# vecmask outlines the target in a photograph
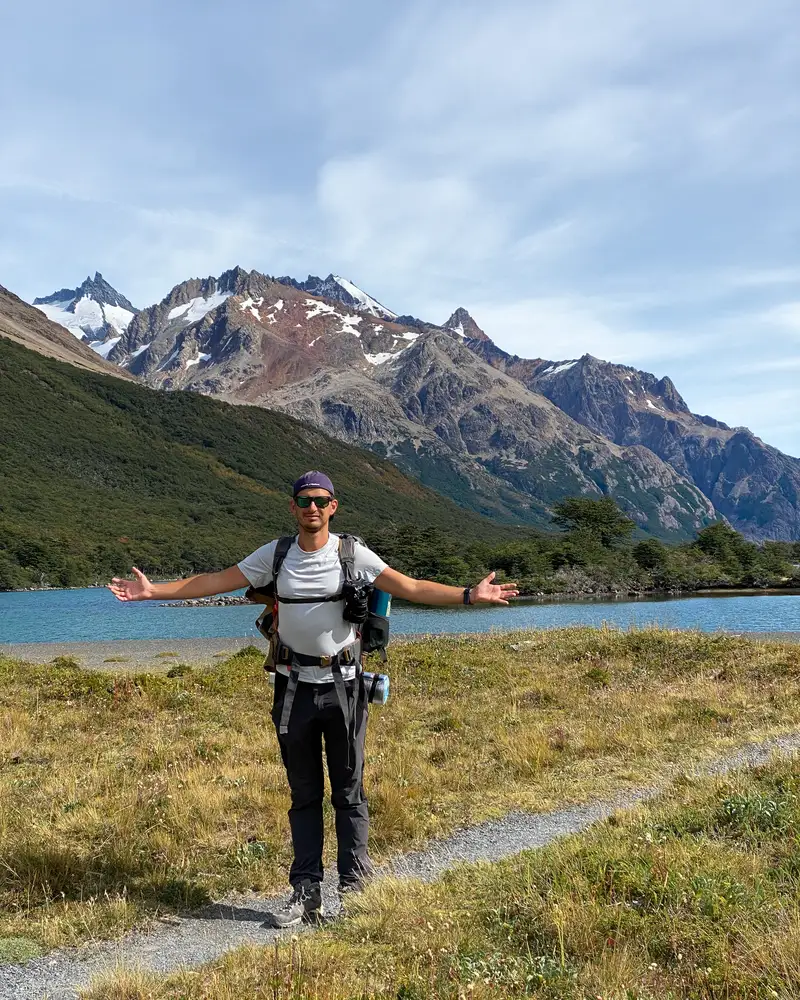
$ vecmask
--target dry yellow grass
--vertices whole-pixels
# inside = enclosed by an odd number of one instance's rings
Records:
[[[797,833],[800,822],[800,762],[784,760],[756,771],[680,785],[656,804],[620,813],[585,833],[500,863],[461,866],[433,885],[382,880],[350,903],[347,918],[325,932],[263,948],[245,947],[206,967],[169,976],[111,977],[87,991],[86,1000],[296,1000],[314,997],[324,1000],[395,998],[402,1000],[461,1000],[533,996],[555,1000],[792,1000],[800,994],[800,914],[797,903],[800,884]]]
[[[234,890],[274,891],[284,885],[289,859],[286,785],[269,716],[270,693],[256,652],[245,652],[203,670],[174,668],[169,675],[88,673],[63,662],[41,667],[0,659],[0,937],[26,937],[45,947],[114,935],[158,912],[191,907]],[[372,852],[379,859],[454,829],[516,808],[545,809],[649,781],[664,770],[710,758],[757,737],[800,727],[800,648],[704,634],[579,628],[477,638],[429,638],[398,646],[391,663],[393,698],[387,707],[372,712],[368,740],[367,788],[373,817]],[[328,846],[332,845],[332,817],[328,814]]]

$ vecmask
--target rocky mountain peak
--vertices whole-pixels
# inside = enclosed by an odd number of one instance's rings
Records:
[[[77,339],[87,341],[104,359],[124,333],[138,311],[129,300],[106,281],[98,270],[92,279],[91,274],[75,289],[63,288],[47,296],[35,298],[33,304],[51,320],[68,329]]]
[[[453,332],[466,339],[485,341],[490,340],[484,332],[477,324],[466,309],[462,307],[458,307],[444,325],[444,328]]]
[[[311,274],[303,283],[287,275],[274,279],[280,283],[315,296],[337,301],[349,308],[386,320],[396,320],[398,315],[388,309],[348,279],[331,273],[324,280]]]
[[[37,306],[56,303],[65,303],[65,308],[84,298],[89,298],[102,305],[110,305],[123,308],[135,314],[138,310],[131,304],[129,300],[106,281],[100,272],[96,271],[94,277],[87,276],[83,283],[76,288],[72,289],[63,288],[47,296],[34,298],[33,305]]]
[[[75,295],[76,299],[87,297],[102,304],[120,307],[134,313],[138,311],[129,300],[106,281],[100,272],[96,271],[93,279],[89,275],[85,280],[76,290]]]
[[[266,277],[254,271],[249,273],[238,265],[233,268],[222,273],[216,282],[220,292],[229,292],[233,294],[239,294],[244,291],[250,280],[251,276]]]

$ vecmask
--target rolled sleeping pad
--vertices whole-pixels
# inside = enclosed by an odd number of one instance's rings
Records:
[[[388,701],[390,684],[388,675],[385,674],[375,673],[364,671],[363,678],[367,699],[370,703],[384,705]]]

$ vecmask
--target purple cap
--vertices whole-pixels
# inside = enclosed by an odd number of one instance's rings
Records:
[[[334,487],[329,477],[320,471],[310,471],[303,474],[293,485],[293,496],[297,496],[302,490],[313,488],[320,488],[329,492],[331,496],[334,496]]]

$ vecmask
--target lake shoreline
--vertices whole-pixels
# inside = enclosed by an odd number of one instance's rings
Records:
[[[732,585],[693,589],[607,590],[589,591],[567,590],[548,593],[542,591],[523,593],[511,599],[512,603],[521,602],[554,603],[599,600],[617,600],[621,601],[699,597],[707,596],[792,595],[800,595],[800,588],[793,586],[748,587]],[[214,595],[210,597],[167,601],[160,603],[164,607],[197,607],[250,605],[257,608],[260,602],[252,602],[241,596]],[[34,587],[0,590],[0,594],[37,593],[54,593],[87,590],[108,590],[107,584],[90,584],[77,587]],[[153,583],[176,582],[158,580]],[[223,603],[220,598],[228,597]]]
[[[40,664],[48,663],[59,657],[72,658],[83,668],[92,670],[165,673],[177,664],[208,665],[217,663],[247,647],[256,647],[266,653],[266,642],[251,636],[228,638],[150,639],[127,639],[96,641],[11,643],[0,643],[0,656]],[[717,634],[763,642],[800,643],[800,631],[772,632],[721,632]],[[442,633],[435,636],[452,638],[460,635],[475,638],[482,636],[489,642],[528,631],[532,634],[550,631],[554,629],[517,630],[506,633]],[[393,642],[399,644],[422,640],[433,634],[406,634],[395,635]],[[689,630],[669,629],[676,632]]]

